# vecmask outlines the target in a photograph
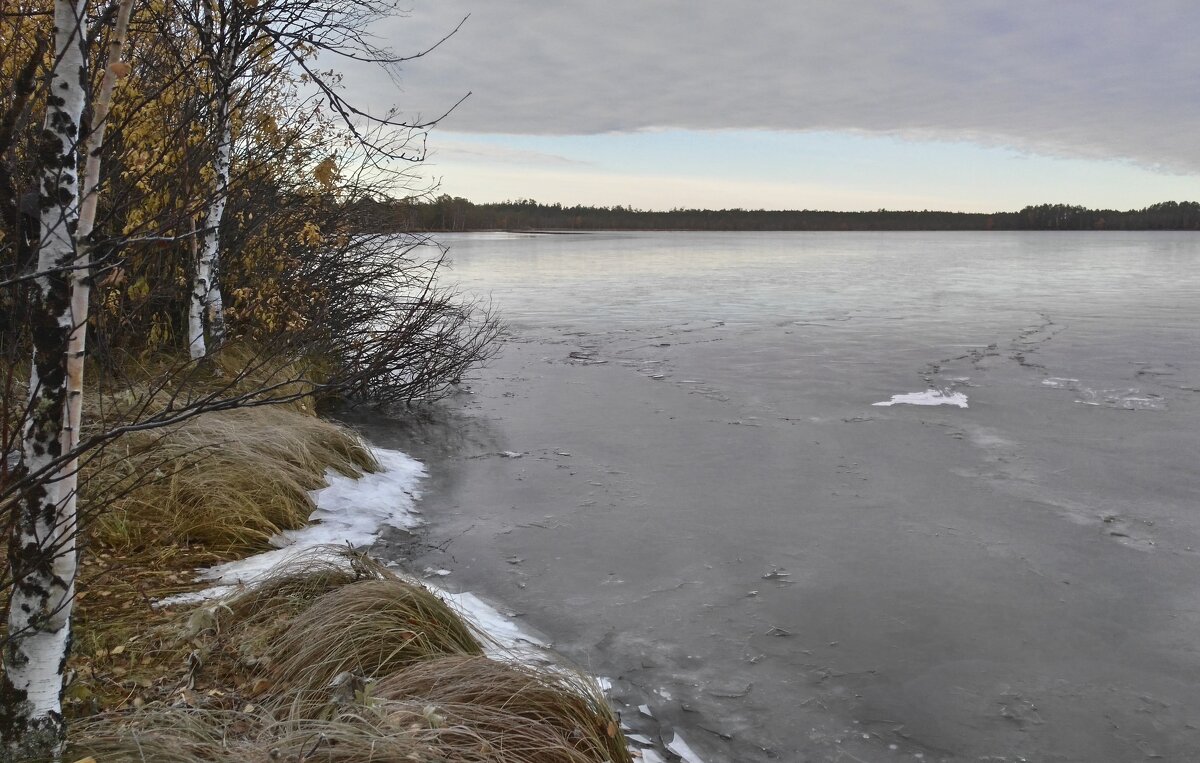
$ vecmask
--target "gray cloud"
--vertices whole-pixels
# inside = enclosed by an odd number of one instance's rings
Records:
[[[409,17],[381,24],[376,33],[399,51],[414,51],[437,39],[469,12],[472,16],[460,32],[432,55],[406,65],[398,92],[376,74],[348,69],[349,90],[362,101],[380,107],[395,103],[409,114],[436,115],[470,89],[474,93],[442,126],[457,132],[547,134],[584,134],[660,127],[854,130],[1007,145],[1041,153],[1126,159],[1171,172],[1200,172],[1200,44],[1200,5],[1193,0],[822,0],[414,0]]]

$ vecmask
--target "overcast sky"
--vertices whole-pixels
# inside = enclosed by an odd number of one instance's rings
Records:
[[[411,0],[408,16],[377,25],[377,37],[397,51],[412,53],[435,41],[470,14],[462,29],[434,53],[405,65],[397,86],[375,72],[348,68],[348,87],[356,100],[380,111],[393,104],[412,115],[435,116],[468,92],[473,94],[431,135],[428,176],[441,179],[443,191],[481,201],[526,197],[547,201],[667,208],[678,206],[856,209],[933,208],[991,211],[1050,201],[1122,208],[1200,197],[1200,4],[1194,0],[564,0]]]

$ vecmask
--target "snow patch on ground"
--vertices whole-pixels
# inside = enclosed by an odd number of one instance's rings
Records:
[[[470,592],[454,593],[423,583],[426,587],[444,600],[458,613],[495,641],[495,644],[485,644],[485,653],[491,658],[514,660],[529,664],[547,663],[548,659],[544,651],[550,645],[520,628],[516,623],[476,595]]]
[[[399,451],[376,448],[372,451],[380,467],[379,471],[354,478],[331,472],[326,474],[327,487],[312,491],[311,495],[317,508],[310,517],[313,524],[299,530],[282,532],[270,540],[276,549],[202,570],[197,579],[215,583],[209,588],[164,599],[158,605],[167,606],[197,603],[220,597],[263,579],[276,567],[300,556],[313,557],[327,556],[332,561],[345,560],[339,552],[347,546],[360,547],[373,543],[384,525],[410,530],[423,524],[415,505],[420,496],[419,481],[427,474],[424,465]],[[490,656],[535,664],[551,662],[543,651],[548,646],[543,640],[526,632],[495,608],[473,593],[453,593],[423,581],[424,586],[441,598],[494,642],[485,647]],[[434,570],[433,575],[447,575],[449,570]]]
[[[926,406],[949,405],[961,408],[968,408],[968,399],[966,394],[959,392],[952,392],[948,390],[930,389],[921,392],[910,393],[893,395],[889,401],[877,402],[871,405],[876,406],[890,406],[900,404]]]
[[[415,504],[420,495],[418,483],[427,474],[423,465],[400,451],[376,448],[371,451],[380,467],[378,471],[357,478],[345,476],[331,470],[326,473],[327,486],[309,493],[317,508],[310,516],[311,525],[277,534],[270,540],[276,549],[243,559],[221,564],[202,571],[198,579],[214,582],[214,587],[163,599],[159,605],[166,606],[194,603],[225,595],[239,585],[252,584],[278,565],[321,546],[367,546],[375,541],[382,527],[389,526],[411,530],[423,523]]]

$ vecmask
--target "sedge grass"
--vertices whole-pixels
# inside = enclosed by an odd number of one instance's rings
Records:
[[[272,678],[282,684],[297,689],[321,690],[334,678],[345,671],[366,679],[389,673],[416,661],[449,654],[482,654],[482,647],[467,624],[437,596],[420,585],[393,578],[357,581],[332,590],[316,599],[290,622],[287,628],[270,646],[277,659],[272,670]]]
[[[630,760],[617,719],[594,681],[582,674],[561,669],[550,670],[475,656],[451,656],[415,663],[380,680],[370,688],[370,697],[390,701],[405,700],[422,704],[447,728],[462,727],[497,750],[507,750],[514,759],[536,761],[565,760]],[[555,750],[553,755],[541,756],[542,750]]]
[[[284,408],[264,407],[204,414],[172,430],[147,434],[141,443],[133,436],[116,463],[117,479],[109,478],[106,491],[113,496],[96,520],[95,537],[102,543],[119,549],[179,543],[204,545],[211,551],[226,556],[267,548],[271,537],[284,530],[303,528],[315,507],[308,492],[323,486],[327,470],[350,476],[377,468],[367,446],[351,431],[302,412]]]
[[[100,716],[75,724],[67,761],[89,756],[103,763],[268,763],[279,761],[314,763],[582,763],[627,763],[631,760],[622,743],[608,751],[591,748],[551,725],[532,722],[501,707],[436,705],[418,700],[374,700],[327,717],[297,716],[281,713],[158,708],[133,714]]]

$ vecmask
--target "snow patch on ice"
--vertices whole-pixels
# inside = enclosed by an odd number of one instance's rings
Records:
[[[938,389],[929,389],[922,392],[909,393],[893,395],[889,401],[875,402],[872,406],[890,406],[900,404],[926,406],[949,405],[961,408],[968,408],[968,398],[964,393]]]

